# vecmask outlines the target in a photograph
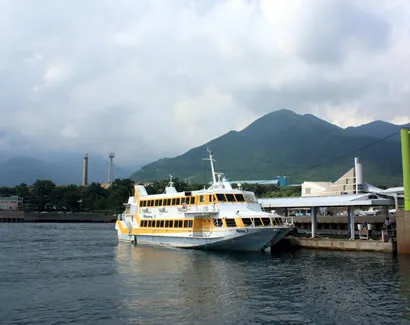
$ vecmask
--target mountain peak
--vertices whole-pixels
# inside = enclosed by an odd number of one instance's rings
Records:
[[[319,181],[337,178],[352,166],[354,157],[358,154],[355,149],[368,145],[372,141],[369,137],[352,133],[310,114],[301,115],[287,109],[281,109],[269,113],[256,120],[244,129],[238,132],[231,132],[212,140],[201,146],[196,147],[177,157],[150,163],[134,173],[132,177],[139,181],[165,179],[169,173],[181,179],[189,178],[193,182],[208,182],[208,167],[201,163],[207,146],[211,146],[216,155],[217,163],[216,167],[218,171],[225,173],[230,179],[270,179],[278,175],[292,175],[292,182],[299,182],[310,179]],[[371,182],[376,181],[381,184],[385,182],[400,182],[401,175],[399,142],[390,143],[382,142],[377,146],[373,146],[359,153],[362,160],[370,174],[367,180]],[[344,158],[325,165],[325,162],[350,151]],[[321,166],[310,170],[309,166]],[[389,157],[388,161],[382,157]]]

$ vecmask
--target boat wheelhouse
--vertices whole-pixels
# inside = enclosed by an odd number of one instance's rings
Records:
[[[276,243],[292,230],[293,224],[292,219],[269,213],[263,211],[254,193],[242,190],[239,183],[237,189],[233,189],[231,185],[221,173],[215,173],[213,154],[208,149],[213,182],[211,187],[196,191],[188,191],[178,192],[174,186],[171,177],[170,181],[163,194],[149,195],[143,185],[134,185],[134,195],[129,198],[125,211],[119,216],[115,226],[119,240],[131,242],[135,244],[144,244],[188,248],[255,251],[263,249]]]

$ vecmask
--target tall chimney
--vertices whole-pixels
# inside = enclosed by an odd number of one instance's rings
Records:
[[[363,187],[363,176],[362,165],[359,161],[359,157],[355,157],[355,190],[356,194],[358,194],[362,191]]]
[[[83,159],[83,174],[82,185],[84,186],[88,185],[88,153],[85,153],[85,155]]]

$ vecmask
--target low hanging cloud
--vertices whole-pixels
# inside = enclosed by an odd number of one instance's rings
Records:
[[[234,129],[241,129],[261,115],[282,108],[288,108],[300,113],[311,113],[341,126],[356,125],[378,119],[400,123],[408,123],[410,112],[410,2],[403,0],[380,0],[376,7],[371,0],[344,1],[260,0],[203,1],[197,0],[144,0],[136,1],[82,0],[64,1],[60,0],[28,1],[2,0],[0,7],[0,151],[13,145],[13,152],[18,152],[19,146],[47,150],[89,151],[104,155],[115,150],[119,163],[140,164],[166,156],[173,156]]]

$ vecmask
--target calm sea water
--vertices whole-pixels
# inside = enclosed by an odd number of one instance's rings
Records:
[[[142,247],[118,243],[112,224],[0,224],[0,324],[410,324],[410,259],[394,258],[388,254],[357,253],[301,250],[294,253],[274,255],[260,253],[242,254],[217,253],[188,250]]]

